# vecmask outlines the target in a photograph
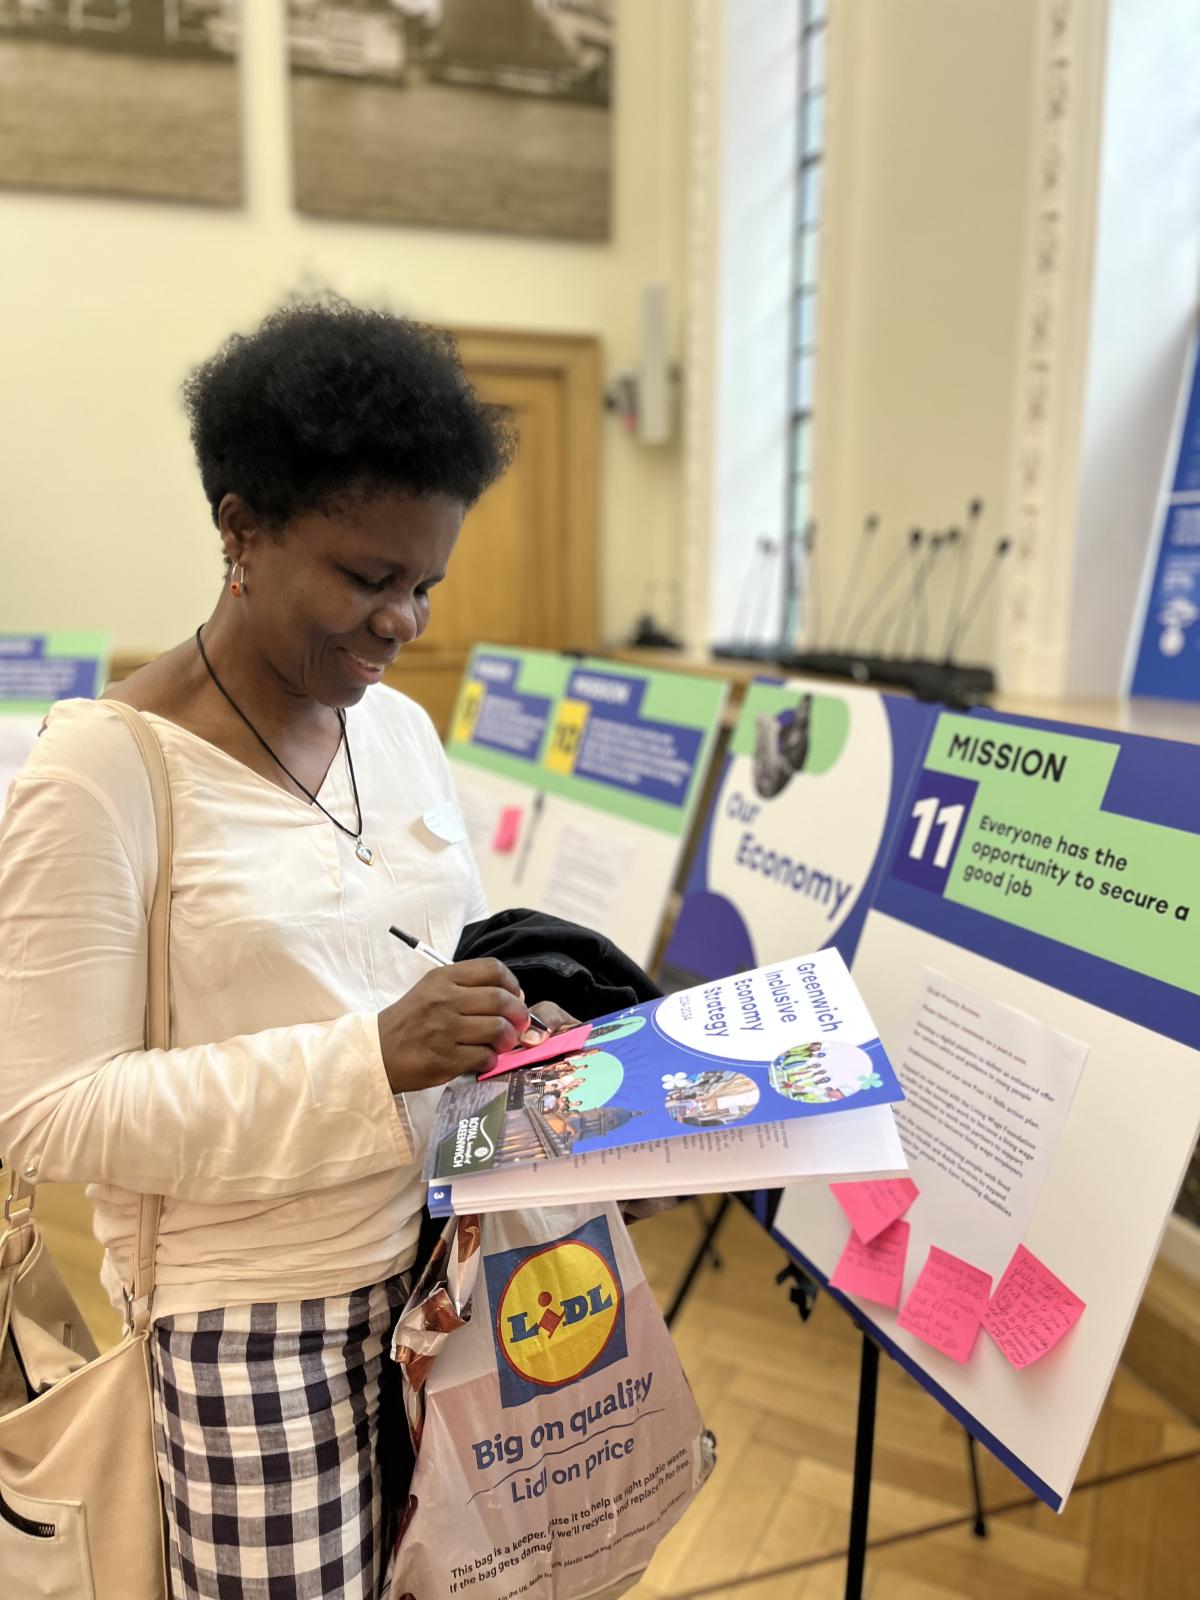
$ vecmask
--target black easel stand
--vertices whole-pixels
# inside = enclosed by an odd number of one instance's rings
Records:
[[[716,1270],[720,1270],[722,1264],[716,1248],[715,1238],[707,1241],[705,1251],[710,1266]],[[707,1237],[709,1222],[700,1196],[693,1196],[691,1202],[693,1209],[703,1225]]]
[[[715,1240],[734,1197],[726,1194],[721,1196],[720,1203],[708,1225],[702,1238],[690,1261],[683,1278],[664,1316],[665,1324],[670,1327],[684,1304],[706,1256],[712,1253]]]
[[[976,1536],[982,1538],[987,1536],[987,1528],[982,1501],[977,1452],[977,1443],[975,1437],[964,1430],[967,1446],[967,1452],[972,1486],[975,1521],[972,1529]]]
[[[861,1600],[866,1562],[871,1482],[877,1401],[879,1349],[867,1335],[863,1334],[861,1356],[853,1487],[849,1533],[845,1600]]]
[[[867,1549],[871,1482],[878,1388],[879,1349],[867,1334],[863,1332],[860,1372],[853,1484],[848,1543],[845,1600],[862,1600]],[[982,1505],[976,1442],[973,1436],[964,1430],[972,1485],[975,1519],[973,1530],[977,1537],[987,1537],[987,1528]]]
[[[761,1216],[756,1213],[754,1192],[739,1195],[723,1194],[718,1207],[708,1224],[690,1260],[664,1318],[669,1328],[682,1309],[706,1256],[711,1257],[714,1266],[720,1266],[713,1246],[734,1198],[740,1200],[762,1226],[769,1230],[783,1194],[782,1190],[760,1191],[765,1201],[767,1211]],[[805,1321],[811,1307],[811,1295],[806,1308],[801,1305],[801,1300],[793,1289],[792,1298]],[[793,1267],[778,1276],[776,1281],[781,1283],[790,1270],[799,1279],[801,1275],[798,1268]],[[815,1284],[811,1287],[815,1295]]]
[[[862,1340],[854,1468],[845,1600],[861,1600],[867,1551],[870,1496],[878,1388],[879,1348],[864,1330]],[[706,1257],[714,1254],[713,1246],[733,1200],[738,1197],[750,1206],[760,1224],[770,1229],[783,1191],[771,1191],[763,1195],[764,1211],[759,1215],[750,1196],[723,1195],[694,1252],[664,1318],[669,1328],[683,1307]],[[781,1285],[788,1284],[789,1296],[803,1321],[808,1321],[819,1286],[791,1259],[775,1279]],[[973,1533],[980,1538],[988,1536],[979,1475],[976,1439],[964,1429],[974,1511]]]

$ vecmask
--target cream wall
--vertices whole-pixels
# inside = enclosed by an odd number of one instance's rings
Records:
[[[1035,0],[829,0],[828,95],[815,410],[813,508],[818,527],[817,559],[804,609],[809,642],[823,642],[848,580],[852,597],[868,592],[910,526],[941,530],[962,522],[969,498],[982,495],[988,506],[973,570],[1008,527],[1007,506],[1017,320],[1025,259]],[[690,642],[699,646],[730,631],[757,538],[783,535],[787,393],[788,295],[794,172],[795,8],[768,0],[703,0],[693,41],[692,193],[705,227],[693,226],[691,301],[713,306],[712,326],[690,330],[686,569]],[[966,657],[992,659],[996,609],[994,595],[964,641]],[[874,564],[852,572],[863,517],[873,511],[883,518]],[[949,566],[935,576],[929,650],[941,643]],[[776,626],[778,593],[771,592],[770,619]]]
[[[876,562],[864,575],[867,588],[910,526],[935,531],[962,524],[968,499],[979,494],[987,504],[974,566],[1008,529],[1008,478],[1016,331],[1025,249],[1035,0],[834,0],[830,50],[831,89],[815,411],[814,506],[821,533],[821,599],[826,620],[849,575],[864,515],[876,511],[882,518]],[[995,595],[965,639],[963,659],[993,659]],[[940,646],[951,568],[947,563],[933,571],[930,653]]]
[[[624,369],[636,361],[640,286],[664,278],[671,289],[672,350],[680,346],[685,237],[688,7],[680,0],[620,0],[613,240],[604,246],[307,220],[291,209],[282,5],[244,3],[242,92],[245,205],[235,210],[0,192],[0,301],[4,308],[0,388],[0,543],[0,630],[107,627],[117,651],[153,650],[177,642],[206,614],[219,576],[215,538],[193,467],[176,391],[189,366],[297,286],[329,284],[344,294],[450,324],[596,334],[603,342],[606,372]],[[678,570],[680,455],[677,445],[642,447],[604,419],[601,606],[606,637],[623,637],[651,584]]]
[[[1013,556],[1007,565],[998,642],[1003,685],[1020,696],[1109,699],[1119,693],[1139,607],[1140,578],[1159,520],[1157,508],[1179,392],[1200,301],[1200,124],[1196,116],[1200,63],[1200,0],[1103,0],[1062,10],[1051,0],[1039,0],[1031,119],[1030,212],[1011,452]],[[1158,711],[1142,707],[1137,718],[1170,730]]]

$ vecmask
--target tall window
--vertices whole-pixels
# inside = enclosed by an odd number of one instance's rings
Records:
[[[810,521],[814,415],[813,409],[826,95],[826,46],[829,0],[800,0],[799,80],[797,108],[795,232],[793,253],[789,411],[789,444],[785,518],[786,536],[794,559],[801,558]],[[788,642],[795,638],[800,617],[793,615],[784,620]],[[805,619],[810,625],[815,621],[809,613]],[[804,586],[807,613],[808,584]]]

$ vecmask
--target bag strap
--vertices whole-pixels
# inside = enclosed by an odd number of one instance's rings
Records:
[[[148,920],[148,968],[144,1040],[146,1049],[168,1049],[170,1040],[169,953],[171,872],[173,857],[173,824],[169,784],[162,748],[149,723],[132,707],[114,699],[102,702],[124,720],[138,747],[149,778],[157,841],[157,874]],[[132,1305],[141,1308],[134,1321],[148,1326],[149,1303],[155,1289],[155,1261],[163,1197],[143,1194],[139,1198],[131,1293]]]

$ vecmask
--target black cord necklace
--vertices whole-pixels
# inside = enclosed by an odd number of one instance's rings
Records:
[[[341,731],[340,743],[344,746],[356,811],[357,828],[348,827],[332,814],[306,786],[287,768],[219,680],[209,660],[203,643],[201,626],[196,630],[195,641],[204,667],[215,686],[236,714],[250,730],[260,745],[280,769],[305,796],[343,833],[355,841],[355,855],[364,865],[371,866],[375,859],[374,850],[362,842],[362,812],[349,742],[345,714],[340,708],[336,711]]]

